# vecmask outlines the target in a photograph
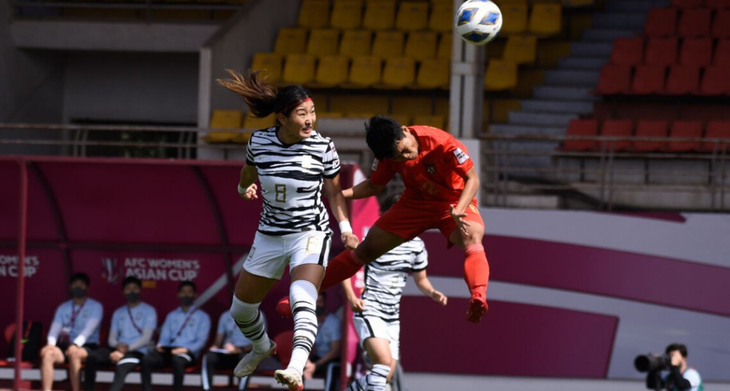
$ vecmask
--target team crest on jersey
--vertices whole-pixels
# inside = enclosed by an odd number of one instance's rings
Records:
[[[379,163],[379,161],[378,159],[374,159],[371,169],[371,171],[376,171],[378,167]]]
[[[453,152],[459,164],[462,164],[469,159],[469,156],[459,148],[457,148]]]
[[[305,155],[303,156],[302,157],[302,167],[306,169],[308,169],[312,168],[312,162],[313,160],[311,155]]]
[[[435,164],[433,163],[425,163],[426,171],[430,174],[434,174],[436,171]]]

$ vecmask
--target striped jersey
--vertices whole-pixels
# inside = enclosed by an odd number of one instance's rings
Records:
[[[282,235],[310,230],[329,231],[329,217],[321,198],[323,178],[332,179],[340,173],[340,161],[334,145],[330,139],[313,130],[311,136],[291,145],[284,145],[275,134],[280,127],[273,127],[254,132],[248,143],[246,154],[246,163],[257,168],[263,199],[263,206],[258,231],[264,234],[275,235]]]
[[[401,296],[406,285],[408,274],[412,271],[421,271],[427,268],[428,262],[427,252],[424,243],[420,238],[416,237],[412,240],[405,242],[374,261],[365,266],[365,287],[361,297],[364,303],[364,311],[354,315],[363,317],[374,316],[389,322],[398,321]]]

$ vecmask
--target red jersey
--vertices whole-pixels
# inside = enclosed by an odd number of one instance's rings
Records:
[[[402,162],[398,162],[391,159],[375,160],[370,178],[373,184],[380,186],[386,185],[397,172],[401,175],[405,184],[405,189],[402,198],[410,200],[449,202],[457,203],[464,188],[466,174],[474,165],[465,146],[452,135],[440,129],[428,126],[412,126],[408,128],[416,138],[419,146],[419,153],[416,159]]]

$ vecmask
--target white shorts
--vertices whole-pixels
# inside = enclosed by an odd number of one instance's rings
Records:
[[[365,316],[361,317],[356,314],[353,318],[354,327],[359,337],[361,347],[367,338],[378,338],[387,339],[390,344],[391,355],[394,360],[399,360],[399,341],[400,323],[399,321],[391,322],[387,322],[378,317],[370,316]]]
[[[291,269],[304,264],[318,264],[326,268],[331,242],[331,233],[321,231],[306,231],[279,236],[268,235],[257,232],[251,249],[243,265],[244,269],[251,274],[272,279],[281,279],[288,264]]]

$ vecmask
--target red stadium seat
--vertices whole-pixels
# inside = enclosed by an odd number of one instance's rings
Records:
[[[708,38],[690,38],[683,40],[679,58],[679,64],[684,65],[692,65],[702,67],[707,66],[711,64],[713,47],[712,39]]]
[[[633,134],[633,122],[630,120],[605,120],[601,130],[601,136],[626,137],[631,137]],[[615,151],[625,151],[629,149],[631,145],[631,141],[615,141],[614,148]],[[610,148],[612,142],[608,142],[607,148]]]
[[[705,0],[705,6],[709,8],[719,10],[726,9],[730,9],[730,0]]]
[[[629,90],[631,78],[631,66],[611,65],[605,65],[602,69],[596,91],[597,94],[604,95],[610,95],[627,93]]]
[[[708,123],[706,133],[704,137],[706,139],[713,139],[717,138],[726,139],[730,139],[730,121],[710,121]],[[706,152],[713,152],[715,149],[715,142],[705,142],[701,144],[700,150]],[[723,147],[723,144],[717,144],[718,151],[721,151]]]
[[[665,88],[664,94],[669,95],[682,95],[695,94],[698,89],[700,77],[700,69],[698,66],[686,65],[675,65],[670,68],[670,71]]]
[[[611,55],[610,63],[617,65],[622,65],[635,66],[641,64],[643,57],[644,38],[640,37],[636,37],[632,38],[617,38],[614,42]]]
[[[649,10],[644,27],[644,35],[651,37],[661,37],[672,36],[676,34],[677,14],[677,10],[673,8],[653,8]]]
[[[698,95],[709,96],[713,96],[726,94],[730,94],[730,67],[726,66],[721,67],[719,66],[706,67],[701,83],[697,92]]]
[[[686,38],[706,37],[710,35],[711,17],[711,10],[707,8],[701,8],[699,9],[686,9],[682,11],[682,15],[680,19],[677,31],[679,36]]]
[[[667,137],[668,129],[668,122],[661,120],[640,120],[637,125],[636,137]],[[650,152],[660,150],[665,148],[667,142],[661,141],[634,141],[633,146],[633,150],[639,152]]]
[[[678,44],[677,38],[653,38],[648,40],[645,52],[644,63],[648,65],[667,66],[675,64],[677,60]]]
[[[701,121],[693,120],[679,120],[673,122],[670,132],[669,137],[674,138],[702,138],[702,127],[703,125]],[[684,152],[698,150],[700,146],[700,142],[681,142],[669,141],[663,150],[670,152]]]
[[[651,103],[635,102],[621,102],[615,104],[613,118],[620,119],[628,119],[636,121],[642,119],[654,119],[673,120],[677,118],[678,112],[676,104]]]
[[[635,73],[631,85],[630,93],[636,95],[645,95],[658,94],[664,91],[665,85],[666,68],[662,66],[646,65],[636,67]]]
[[[672,7],[677,8],[685,9],[692,8],[698,8],[702,6],[703,4],[703,0],[672,0],[672,4],[671,2]]]
[[[712,28],[712,36],[716,38],[730,38],[730,10],[719,10],[716,14],[714,20]]]
[[[677,110],[680,119],[688,119],[708,121],[717,120],[730,120],[730,110],[727,109],[727,104],[720,103],[716,104],[705,103],[691,104],[686,103],[679,106]]]
[[[569,124],[566,133],[569,136],[598,136],[598,120],[592,119],[572,119]],[[562,149],[570,151],[585,151],[596,150],[598,146],[596,141],[586,140],[564,140]]]
[[[718,66],[730,66],[730,39],[720,39],[714,52],[713,65]]]

